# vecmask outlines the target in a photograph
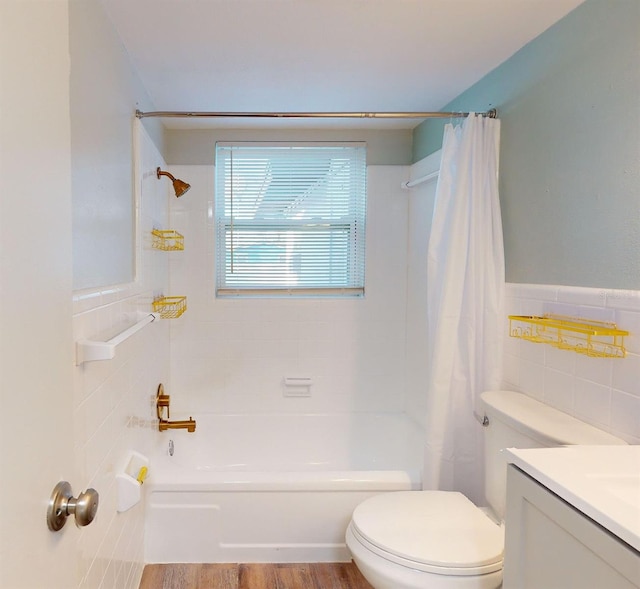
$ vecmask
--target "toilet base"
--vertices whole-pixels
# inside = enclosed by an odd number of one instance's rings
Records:
[[[482,575],[455,576],[449,575],[443,575],[421,571],[400,565],[385,559],[371,551],[359,542],[353,534],[350,524],[347,530],[346,541],[356,565],[367,581],[376,589],[499,589],[502,585],[502,570]]]

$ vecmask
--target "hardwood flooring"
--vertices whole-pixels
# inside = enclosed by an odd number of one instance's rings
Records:
[[[288,564],[157,564],[145,566],[139,589],[373,589],[361,574],[353,563],[332,563]]]

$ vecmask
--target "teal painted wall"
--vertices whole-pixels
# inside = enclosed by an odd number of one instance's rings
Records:
[[[500,189],[505,239],[506,274],[509,282],[616,288],[640,290],[640,0],[588,0],[442,109],[455,111],[484,110],[495,106],[502,121]],[[414,162],[440,148],[444,121],[427,121],[414,130]]]

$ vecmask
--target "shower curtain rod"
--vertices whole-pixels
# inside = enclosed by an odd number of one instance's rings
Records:
[[[366,118],[389,119],[402,119],[451,118],[466,117],[471,113],[465,112],[337,112],[203,112],[181,111],[156,111],[144,112],[136,109],[136,118],[156,117],[169,118]],[[483,113],[479,113],[482,117],[497,118],[496,108]]]

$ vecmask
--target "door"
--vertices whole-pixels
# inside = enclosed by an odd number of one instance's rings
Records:
[[[0,0],[0,437],[0,586],[4,589],[71,589],[78,586],[77,545],[80,532],[70,521],[58,534],[48,531],[45,516],[50,493],[60,478],[71,482],[75,494],[84,489],[75,488],[73,438],[73,350],[71,338],[71,209],[68,0]]]

